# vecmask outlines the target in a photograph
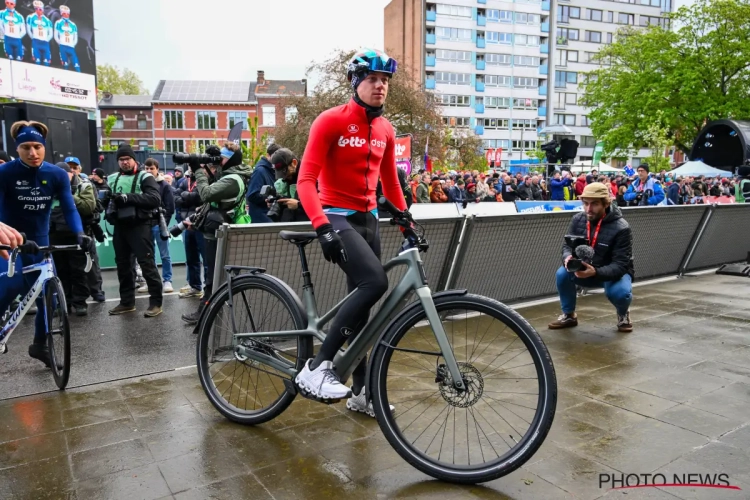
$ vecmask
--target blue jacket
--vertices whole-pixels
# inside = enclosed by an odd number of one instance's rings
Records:
[[[662,187],[653,177],[649,177],[643,188],[643,192],[651,190],[653,194],[648,200],[644,197],[639,204],[642,206],[654,206],[662,202],[665,198],[665,194]],[[623,197],[626,201],[630,202],[635,200],[640,190],[641,181],[640,178],[636,178],[631,184]]]
[[[668,188],[667,193],[668,198],[675,204],[678,204],[679,200],[680,186],[677,182],[673,182]]]
[[[565,201],[564,188],[567,186],[571,186],[573,181],[569,178],[562,178],[558,180],[554,178],[550,180],[550,200],[555,201]]]
[[[68,175],[64,170],[52,164],[45,162],[38,168],[33,168],[23,164],[19,158],[10,162],[0,165],[0,221],[26,234],[27,237],[41,245],[48,245],[49,239],[50,217],[53,197],[59,199],[61,208],[68,227],[77,235],[83,233],[82,223],[71,193],[71,187]]]
[[[255,166],[249,182],[249,186],[247,192],[247,200],[248,212],[251,218],[252,223],[272,223],[273,221],[266,215],[269,209],[264,198],[260,196],[261,188],[266,185],[274,186],[275,180],[275,170],[269,160],[264,155]]]

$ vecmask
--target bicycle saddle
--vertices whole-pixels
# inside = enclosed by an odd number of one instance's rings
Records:
[[[294,244],[307,244],[314,240],[318,237],[317,233],[313,231],[309,232],[299,232],[283,230],[279,234],[280,238],[286,241],[289,241]]]

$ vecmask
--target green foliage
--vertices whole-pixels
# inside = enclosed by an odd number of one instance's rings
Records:
[[[647,160],[652,172],[659,172],[662,170],[670,170],[669,158],[665,156],[666,149],[670,146],[669,133],[668,128],[662,125],[659,121],[655,121],[648,126],[643,139],[645,143],[652,153]]]
[[[688,154],[696,137],[706,122],[723,118],[750,119],[750,0],[697,0],[693,5],[681,8],[670,16],[670,22],[678,28],[674,31],[655,26],[646,29],[624,28],[619,31],[615,43],[603,46],[595,59],[604,66],[587,74],[581,85],[584,90],[581,102],[592,109],[589,113],[593,135],[605,141],[604,156],[617,156],[648,146],[654,139],[653,125],[666,131],[665,140]]]
[[[541,142],[539,142],[535,150],[526,151],[525,154],[528,159],[535,159],[541,162],[546,162],[546,153],[541,150]]]
[[[151,93],[146,89],[138,75],[126,68],[121,70],[116,66],[106,64],[102,65],[97,65],[97,89],[101,92],[108,92],[114,94],[137,95],[148,95]]]
[[[117,120],[116,115],[110,115],[103,119],[102,120],[103,132],[106,139],[110,138],[112,130]]]
[[[243,158],[243,162],[248,165],[253,166],[265,155],[268,146],[269,136],[267,132],[263,133],[259,141],[257,137],[259,120],[257,116],[247,117],[248,127],[251,136],[248,147],[241,141],[241,146]]]

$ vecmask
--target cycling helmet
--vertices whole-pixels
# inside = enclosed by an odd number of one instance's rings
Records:
[[[389,56],[383,51],[365,48],[357,51],[348,64],[347,69],[347,78],[355,90],[361,81],[371,72],[379,72],[394,75],[397,69],[397,61]]]

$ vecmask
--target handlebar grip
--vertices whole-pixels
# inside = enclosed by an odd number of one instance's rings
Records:
[[[24,243],[18,247],[21,253],[31,255],[38,254],[40,250],[36,242],[32,240],[27,240],[24,234]]]
[[[391,213],[394,217],[405,218],[405,214],[392,203],[391,203],[386,197],[382,196],[378,198],[378,203],[379,207],[386,210]]]

